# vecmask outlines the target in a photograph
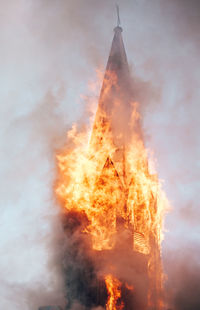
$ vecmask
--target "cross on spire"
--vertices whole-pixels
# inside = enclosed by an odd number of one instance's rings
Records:
[[[116,3],[117,17],[117,26],[118,28],[121,24],[119,12],[119,7]]]

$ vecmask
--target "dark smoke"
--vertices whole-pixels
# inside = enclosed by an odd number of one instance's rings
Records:
[[[103,276],[110,271],[110,266],[114,267],[116,277],[130,285],[134,285],[134,294],[137,298],[132,296],[131,291],[127,290],[126,286],[122,284],[122,299],[125,304],[125,309],[143,309],[142,305],[146,303],[145,297],[147,294],[147,270],[143,267],[147,265],[144,256],[140,254],[134,254],[126,240],[127,236],[118,232],[116,248],[111,251],[96,252],[91,250],[92,246],[91,241],[88,237],[88,235],[81,232],[88,223],[85,214],[72,212],[62,214],[62,220],[64,231],[64,247],[62,262],[66,291],[66,299],[67,301],[66,310],[77,309],[104,309],[108,296]]]
[[[200,308],[200,289],[199,285],[200,279],[200,271],[199,252],[198,243],[195,248],[195,244],[187,245],[183,244],[183,246],[177,251],[174,250],[168,251],[168,255],[165,259],[166,272],[168,276],[168,280],[166,286],[166,291],[168,295],[168,302],[169,306],[173,309],[180,310],[196,310]],[[198,251],[198,256],[196,255]]]
[[[66,239],[66,245],[64,253],[63,262],[63,270],[65,278],[67,305],[66,309],[73,309],[74,305],[78,304],[84,308],[90,309],[96,306],[103,306],[103,301],[96,305],[97,296],[98,292],[97,287],[97,271],[93,263],[92,258],[89,254],[90,245],[86,235],[82,234],[81,235],[81,231],[87,223],[87,218],[82,214],[78,214],[71,212],[72,213],[63,214],[63,221],[64,232]]]

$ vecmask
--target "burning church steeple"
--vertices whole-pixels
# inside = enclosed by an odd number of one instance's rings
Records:
[[[101,240],[102,235],[99,235],[94,242],[95,249],[106,249],[115,248],[123,241],[122,248],[117,250],[122,251],[126,248],[132,249],[132,260],[138,261],[138,266],[142,262],[144,272],[142,276],[149,283],[149,287],[144,289],[145,285],[143,282],[144,295],[147,298],[146,303],[142,303],[142,309],[160,309],[158,305],[159,296],[161,288],[160,275],[161,277],[159,243],[157,232],[153,231],[150,223],[156,215],[157,209],[157,194],[150,197],[142,197],[144,188],[140,188],[141,184],[136,184],[142,182],[157,182],[156,177],[149,175],[147,157],[144,147],[139,113],[137,110],[137,104],[134,100],[134,96],[127,58],[122,37],[122,29],[119,24],[114,30],[114,36],[101,90],[99,102],[90,142],[90,146],[96,156],[98,164],[97,169],[100,173],[97,177],[94,191],[92,195],[95,201],[93,204],[103,210],[105,206],[106,213],[102,212],[101,225],[106,231],[107,222],[107,218],[111,218],[109,232],[103,236],[103,240]],[[130,155],[135,155],[135,167],[139,171],[132,171],[130,164]],[[144,177],[144,180],[137,179],[137,175]],[[151,267],[152,275],[149,277],[150,272],[147,266]],[[130,144],[134,150],[132,154],[130,148]],[[132,309],[130,305],[127,305],[129,310]],[[137,310],[140,306],[137,303]],[[109,192],[114,199],[109,196]]]
[[[157,177],[149,173],[147,155],[144,145],[138,107],[132,87],[132,82],[122,37],[122,31],[118,14],[118,24],[114,31],[114,36],[101,90],[97,111],[91,134],[87,132],[77,132],[75,125],[68,134],[69,146],[65,151],[58,155],[59,178],[56,189],[56,193],[63,207],[64,213],[63,218],[67,241],[66,257],[64,266],[66,278],[66,293],[68,300],[67,309],[72,309],[74,303],[79,303],[85,310],[100,306],[107,310],[162,310],[162,275],[160,253],[160,246],[164,206],[163,195]]]
[[[112,154],[112,160],[115,164],[117,170],[121,177],[122,182],[127,182],[126,178],[129,174],[125,166],[126,148],[132,138],[130,132],[134,132],[135,137],[143,143],[141,126],[140,125],[140,117],[137,108],[137,104],[135,101],[135,95],[132,88],[132,80],[130,74],[128,62],[122,36],[122,27],[120,26],[119,11],[118,12],[118,23],[114,30],[114,35],[102,85],[95,121],[93,127],[92,137],[90,142],[93,148],[97,149],[107,146],[112,140],[113,145],[112,149],[114,152],[109,151],[110,155]]]

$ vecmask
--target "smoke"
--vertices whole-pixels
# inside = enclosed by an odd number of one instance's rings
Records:
[[[61,229],[58,217],[58,211],[52,193],[53,181],[55,173],[53,153],[58,146],[62,143],[65,130],[64,122],[62,124],[62,116],[56,110],[56,96],[49,93],[45,97],[42,102],[38,102],[36,107],[26,115],[13,117],[12,121],[7,124],[1,141],[4,152],[1,155],[1,258],[0,270],[1,280],[1,301],[3,306],[7,308],[18,309],[35,309],[42,304],[62,302],[63,294],[63,285],[61,276],[61,268],[58,263],[59,253],[58,237]],[[51,233],[56,228],[56,237]]]
[[[66,289],[67,305],[66,309],[78,310],[85,309],[104,309],[108,296],[105,284],[105,275],[112,273],[117,278],[124,282],[122,288],[122,296],[126,308],[127,304],[142,309],[143,303],[146,303],[145,297],[147,294],[147,270],[143,268],[147,263],[143,255],[139,254],[133,254],[130,244],[127,240],[130,236],[127,231],[118,231],[116,236],[117,242],[116,247],[110,251],[91,251],[91,240],[87,234],[81,233],[87,224],[87,219],[84,214],[71,212],[62,215],[62,219],[64,230],[64,236],[63,266],[65,285]],[[133,299],[131,292],[134,283],[134,291],[138,300]],[[130,289],[127,289],[126,285],[129,285]]]
[[[105,66],[111,42],[112,30],[116,23],[114,8],[114,1],[63,1],[29,1],[21,0],[17,2],[0,2],[1,10],[1,31],[0,35],[1,49],[0,61],[2,70],[0,95],[1,99],[1,147],[2,151],[0,156],[1,178],[1,244],[0,273],[2,286],[0,291],[2,307],[16,309],[34,309],[43,304],[62,304],[64,299],[63,282],[60,267],[63,251],[61,239],[62,232],[56,204],[52,194],[53,183],[56,176],[54,158],[55,151],[63,144],[67,125],[79,117],[84,108],[79,98],[80,93],[85,93],[88,80],[94,77],[96,67]],[[119,1],[124,40],[133,76],[137,76],[149,86],[144,88],[137,85],[143,105],[144,128],[147,136],[147,144],[154,152],[157,159],[159,175],[165,181],[164,186],[173,208],[166,221],[166,236],[163,245],[164,266],[168,277],[167,289],[169,293],[170,306],[179,309],[198,309],[199,305],[197,280],[199,279],[199,220],[200,216],[199,205],[199,78],[199,22],[200,5],[198,0],[179,0],[171,1],[154,0],[132,1]],[[183,279],[183,275],[188,279],[187,284]]]
[[[200,276],[199,261],[197,254],[199,255],[199,248],[192,244],[185,244],[179,248],[178,251],[168,251],[168,258],[166,264],[166,270],[168,274],[168,282],[166,288],[168,292],[169,298],[169,304],[174,307],[178,310],[180,309],[187,310],[199,309],[200,304],[199,297],[199,284],[198,286]]]

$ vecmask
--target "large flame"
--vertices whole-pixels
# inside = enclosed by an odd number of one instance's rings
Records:
[[[68,147],[57,156],[59,171],[59,179],[56,188],[56,193],[67,211],[73,211],[87,215],[88,222],[84,230],[91,238],[93,250],[99,251],[106,250],[112,250],[118,243],[118,230],[128,230],[132,237],[129,246],[132,250],[148,256],[148,270],[150,282],[155,270],[159,270],[160,276],[153,280],[158,291],[162,288],[162,270],[160,260],[160,245],[163,238],[163,215],[166,209],[166,199],[156,174],[151,175],[148,166],[148,158],[141,134],[135,130],[140,119],[137,102],[131,102],[132,115],[128,133],[124,134],[129,137],[125,139],[119,135],[118,141],[123,141],[121,148],[114,140],[112,134],[112,127],[104,110],[100,106],[91,135],[91,127],[79,133],[75,124],[68,133]],[[116,305],[120,295],[120,282],[110,274],[104,276],[109,296],[106,308],[108,310],[123,309]],[[113,73],[107,80],[107,85],[104,86],[104,97],[109,92],[112,84],[117,82]],[[149,306],[154,298],[151,289],[149,290]],[[115,107],[124,104],[116,100]]]

